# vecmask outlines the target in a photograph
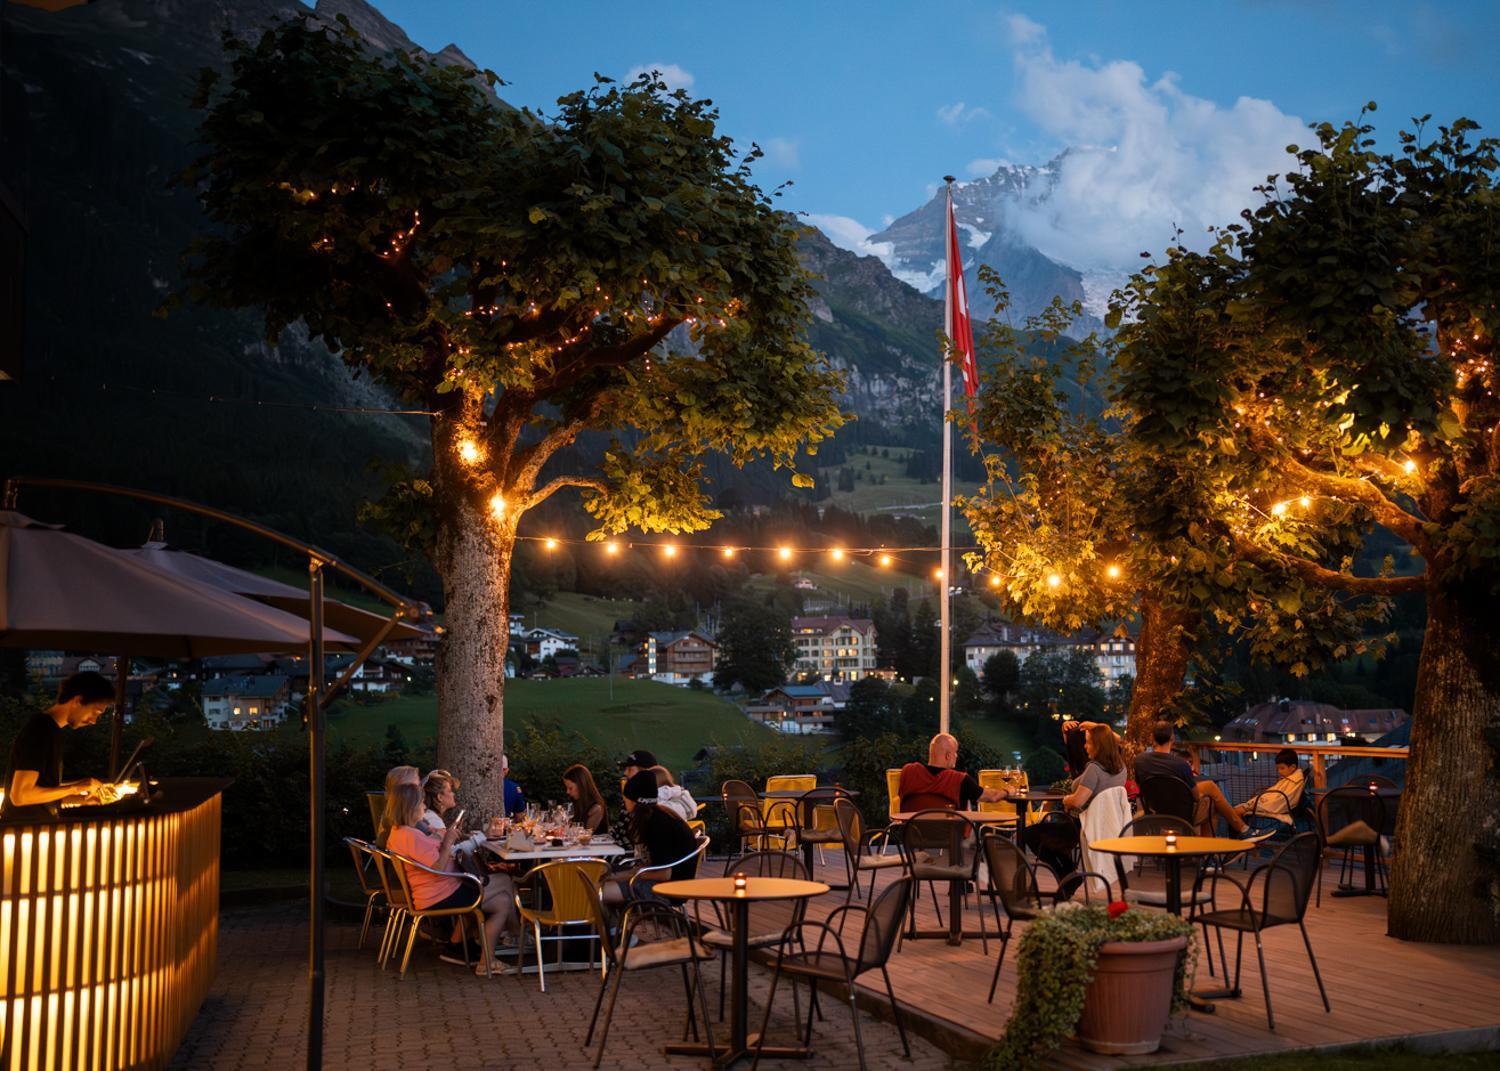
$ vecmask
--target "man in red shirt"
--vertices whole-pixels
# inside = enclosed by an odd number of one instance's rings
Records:
[[[1007,789],[982,789],[973,775],[955,769],[958,752],[958,741],[951,734],[939,733],[931,739],[927,763],[912,762],[903,767],[898,785],[902,811],[909,812],[932,808],[968,810],[977,802],[993,802],[1007,798]]]

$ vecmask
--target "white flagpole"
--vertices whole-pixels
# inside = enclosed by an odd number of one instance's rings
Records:
[[[939,700],[940,733],[950,732],[951,665],[951,492],[952,448],[951,423],[948,416],[951,405],[951,363],[945,348],[943,363],[943,454],[940,574],[939,578],[940,642]],[[953,176],[944,176],[947,187],[947,213],[944,219],[945,275],[952,270],[952,251],[949,247],[951,229]],[[945,287],[945,332],[950,343],[953,337],[954,325],[952,302],[952,279]]]

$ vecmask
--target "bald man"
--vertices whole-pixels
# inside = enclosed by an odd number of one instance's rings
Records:
[[[901,771],[899,790],[902,810],[907,812],[933,808],[967,810],[979,801],[992,802],[1008,798],[1006,789],[983,789],[972,774],[954,769],[958,753],[958,742],[952,734],[940,733],[931,738],[927,763],[910,762]]]

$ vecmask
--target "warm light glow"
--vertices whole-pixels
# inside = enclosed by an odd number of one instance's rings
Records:
[[[1285,514],[1288,507],[1287,502],[1276,502],[1272,507],[1271,512],[1273,516],[1281,516]]]
[[[887,568],[891,566],[892,562],[892,557],[888,554],[881,554],[879,558],[879,565],[883,568]]]
[[[788,561],[792,558],[793,552],[791,548],[787,546],[782,546],[777,549],[778,557],[783,561]]]
[[[1111,579],[1118,579],[1121,574],[1121,568],[1116,564],[1109,564],[1106,569],[1106,575]]]
[[[997,575],[992,575],[989,579],[989,585],[992,587],[999,587],[1001,583],[1001,578]]]
[[[1047,575],[1047,584],[1051,587],[1055,588],[1061,585],[1062,579],[1060,575],[1055,573]]]
[[[1305,495],[1300,497],[1299,504],[1304,510],[1311,506],[1312,502],[1310,497]]]
[[[841,548],[835,547],[830,552],[830,556],[834,562],[843,562],[845,555],[845,551]]]
[[[941,579],[943,576],[943,570],[940,568],[935,569],[933,574],[935,579]]]
[[[612,556],[618,554],[620,550],[620,546],[618,542],[611,540],[606,543],[605,546],[606,553]]]
[[[555,550],[558,545],[558,540],[553,537],[548,537],[544,542],[545,548],[549,551]]]
[[[727,546],[722,549],[722,556],[726,559],[731,559],[735,557],[736,552],[736,548]]]
[[[1411,474],[1415,472],[1417,468],[1416,462],[1408,458],[1403,464],[1403,469],[1407,474]]]
[[[476,442],[468,438],[459,440],[457,449],[460,457],[465,463],[474,464],[481,460],[482,454],[480,447]]]
[[[676,556],[678,549],[675,544],[668,543],[663,545],[662,550],[665,557],[672,558]]]
[[[489,501],[489,507],[493,515],[497,518],[503,518],[505,515],[507,504],[503,495],[497,492],[493,495]]]

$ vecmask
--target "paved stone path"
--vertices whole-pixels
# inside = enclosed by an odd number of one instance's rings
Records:
[[[593,1053],[582,1046],[598,983],[597,973],[577,972],[549,975],[547,994],[539,994],[534,976],[485,979],[439,961],[433,947],[419,945],[406,980],[376,965],[372,946],[357,952],[358,927],[335,922],[328,930],[325,1068],[370,1071],[496,1069],[560,1071],[590,1067]],[[305,1065],[306,930],[304,906],[295,904],[226,911],[221,918],[218,974],[213,988],[170,1067],[185,1069],[290,1069]],[[706,1060],[662,1055],[662,1045],[681,1036],[685,997],[678,973],[662,970],[630,975],[621,990],[601,1067],[633,1071],[651,1067],[704,1068]],[[939,1071],[957,1066],[943,1052],[921,1038],[911,1037],[912,1060],[903,1057],[895,1027],[864,1014],[861,1020],[869,1068]],[[858,1062],[847,1009],[824,996],[825,1021],[814,1025],[815,1057],[807,1062],[762,1060],[762,1068],[855,1068]],[[769,1032],[771,1040],[789,1039],[793,1032],[790,994],[784,984],[779,990]],[[751,1025],[758,1025],[770,979],[769,970],[751,966]],[[717,1008],[718,967],[713,963],[705,973],[711,1010]]]

